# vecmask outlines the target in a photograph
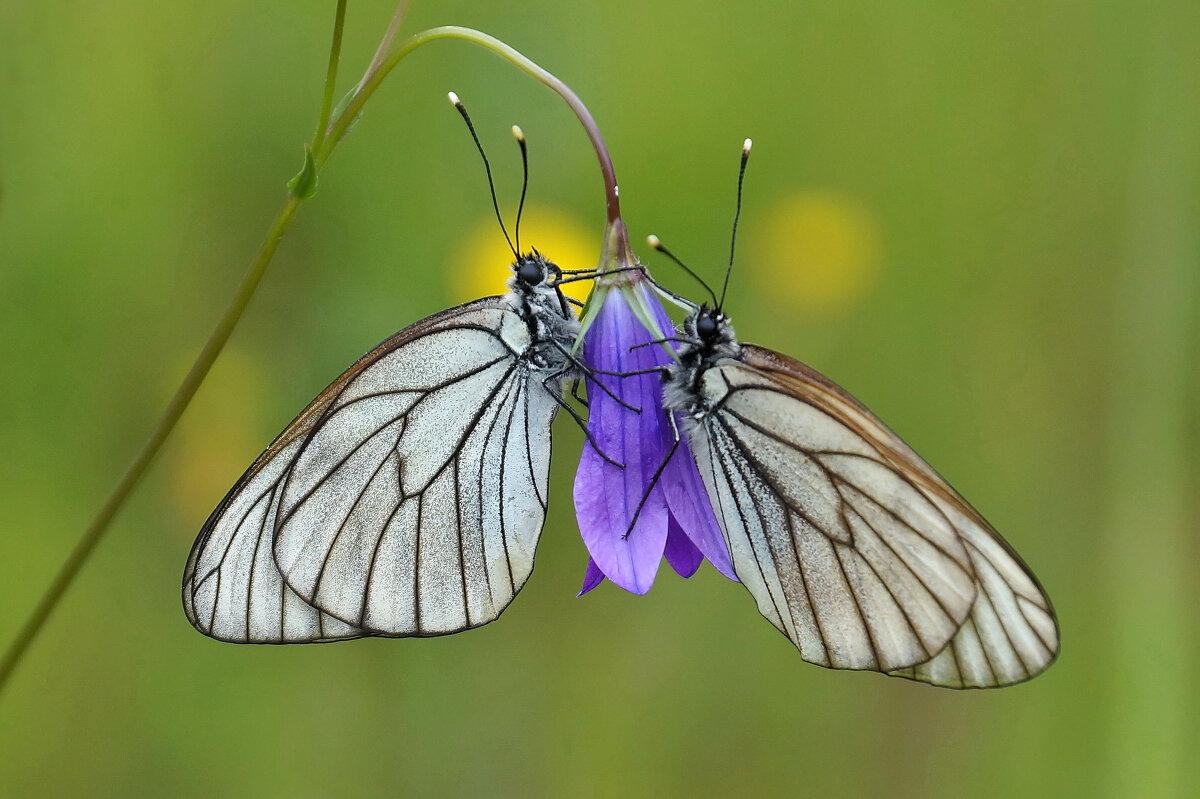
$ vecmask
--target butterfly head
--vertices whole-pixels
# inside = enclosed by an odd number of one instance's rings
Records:
[[[684,318],[680,347],[676,351],[677,362],[669,367],[664,390],[664,405],[669,411],[681,413],[685,423],[690,428],[706,419],[716,401],[705,392],[704,378],[709,369],[721,359],[738,357],[739,348],[729,319],[717,308],[700,305]]]
[[[534,249],[531,253],[519,256],[512,266],[514,276],[512,288],[516,290],[531,290],[548,283],[551,276],[559,271],[557,267]]]
[[[509,292],[506,296],[507,303],[525,320],[535,341],[566,342],[568,347],[573,342],[578,330],[574,314],[558,285],[563,273],[560,268],[535,250],[519,255],[511,266],[512,274],[508,281]]]
[[[517,298],[520,304],[530,304],[558,310],[561,315],[570,315],[566,307],[566,302],[557,285],[562,276],[562,269],[534,249],[528,253],[519,255],[511,266],[512,274],[508,282],[511,296]]]
[[[701,305],[684,319],[684,337],[694,351],[706,358],[714,358],[736,355],[737,346],[735,334],[729,319],[719,308],[711,308],[705,305]]]
[[[697,335],[701,341],[707,342],[712,340],[719,334],[720,326],[717,317],[713,312],[704,312],[697,317],[695,325]]]

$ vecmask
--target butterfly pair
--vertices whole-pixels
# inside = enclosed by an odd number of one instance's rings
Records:
[[[373,636],[425,636],[453,633],[497,618],[528,579],[546,511],[551,422],[564,401],[564,387],[582,372],[571,354],[580,326],[560,288],[561,270],[536,253],[516,257],[508,293],[452,308],[404,329],[368,353],[317,397],[248,469],[204,525],[188,559],[183,586],[184,610],[195,627],[212,638],[247,643],[296,643]],[[1045,669],[1058,653],[1057,627],[1048,600],[1025,565],[975,510],[872,413],[825,377],[789,357],[738,341],[717,301],[714,308],[694,305],[683,324],[676,359],[664,377],[663,406],[681,421],[739,577],[764,615],[797,646],[804,660],[833,668],[874,670],[951,687],[992,687],[1023,681]]]

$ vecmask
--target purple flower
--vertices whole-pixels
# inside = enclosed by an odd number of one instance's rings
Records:
[[[585,321],[583,360],[607,391],[589,382],[588,432],[604,454],[624,467],[606,461],[589,442],[585,443],[573,490],[579,527],[590,557],[581,595],[596,587],[605,577],[630,592],[643,595],[651,588],[662,557],[685,579],[695,573],[706,556],[723,575],[736,580],[725,540],[716,520],[682,426],[678,425],[680,440],[671,455],[677,437],[662,406],[663,383],[659,371],[621,377],[605,373],[626,373],[653,369],[670,363],[670,356],[660,344],[647,343],[672,334],[673,327],[660,302],[639,272],[598,277]]]

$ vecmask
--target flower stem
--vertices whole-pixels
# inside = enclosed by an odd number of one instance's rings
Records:
[[[27,650],[54,611],[81,568],[109,528],[111,522],[173,429],[220,353],[247,306],[301,203],[307,198],[290,191],[232,300],[147,440],[71,552],[0,660],[0,694]],[[339,0],[336,8],[333,38],[316,137],[324,133],[329,116],[341,46],[347,0]],[[314,138],[312,150],[324,143]]]
[[[344,22],[347,0],[338,0],[335,16],[335,22],[328,66],[321,107],[311,143],[311,149],[315,151],[321,148],[332,108],[344,26]]]
[[[239,321],[303,200],[312,195],[310,191],[291,190],[227,309],[149,437],[54,578],[0,662],[0,693],[22,658],[60,602],[65,593],[184,412]],[[402,59],[424,44],[441,39],[457,39],[472,42],[500,55],[560,95],[570,106],[586,130],[601,165],[604,180],[609,228],[617,224],[623,233],[615,175],[609,153],[596,123],[578,96],[561,81],[508,45],[480,31],[452,26],[431,29],[410,37],[384,58],[407,7],[407,0],[402,0],[376,54],[346,107],[330,122],[332,102],[342,40],[347,0],[338,0],[331,51],[317,127],[309,149],[314,178],[383,80]]]
[[[318,169],[325,163],[333,149],[362,110],[365,103],[393,68],[410,53],[422,46],[436,40],[453,39],[469,42],[485,48],[505,59],[558,94],[573,111],[586,131],[600,164],[605,188],[607,220],[610,225],[621,220],[617,181],[609,152],[595,120],[579,97],[562,81],[507,44],[485,33],[469,28],[454,26],[443,26],[420,32],[406,39],[369,74],[340,116],[332,122],[325,138],[323,147],[314,149]]]
[[[0,691],[4,686],[28,647],[36,637],[89,556],[108,529],[110,523],[176,424],[217,358],[253,294],[302,201],[299,197],[289,194],[233,299],[148,439],[60,569],[0,662]]]
[[[356,91],[379,69],[396,36],[408,6],[408,0],[403,0],[399,4],[379,45],[367,69],[360,80]]]

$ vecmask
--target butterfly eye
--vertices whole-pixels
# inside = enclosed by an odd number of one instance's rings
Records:
[[[518,267],[517,272],[517,276],[520,281],[525,284],[531,286],[539,284],[546,278],[542,266],[535,261],[531,260],[523,260]]]
[[[696,331],[701,340],[707,341],[713,338],[717,332],[718,327],[717,322],[712,316],[705,314],[697,318],[696,327]]]

